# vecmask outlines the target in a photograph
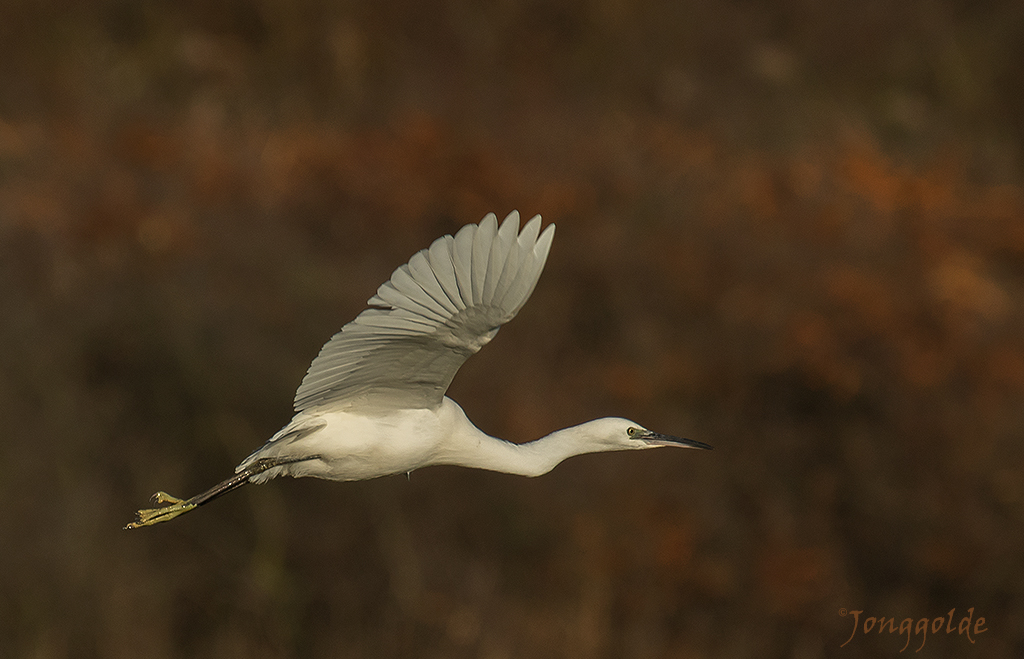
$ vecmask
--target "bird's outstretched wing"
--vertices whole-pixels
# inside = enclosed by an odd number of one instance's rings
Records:
[[[408,264],[399,267],[368,302],[369,306],[322,347],[297,391],[294,403],[296,413],[322,407],[343,409],[352,405],[386,408],[434,408],[439,403],[461,364],[494,337],[500,327],[513,318],[529,298],[542,272],[554,236],[554,224],[540,234],[541,216],[534,216],[517,236],[520,215],[514,210],[499,227],[494,214],[489,214],[477,225],[466,225],[454,236],[446,235],[412,257]]]

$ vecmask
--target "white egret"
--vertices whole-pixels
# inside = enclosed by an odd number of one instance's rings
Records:
[[[237,466],[235,476],[186,501],[159,491],[152,500],[161,507],[140,510],[128,530],[168,521],[247,483],[262,483],[279,476],[309,476],[340,481],[360,480],[415,470],[430,465],[457,465],[530,476],[545,474],[567,457],[586,453],[671,446],[710,449],[707,444],[653,432],[624,418],[603,418],[555,432],[532,442],[516,444],[487,435],[470,423],[460,406],[444,394],[462,362],[492,340],[501,326],[517,315],[535,288],[552,244],[554,224],[540,232],[540,216],[533,217],[519,233],[519,213],[513,211],[499,227],[494,214],[439,239],[398,268],[368,301],[369,306],[324,345],[297,389],[294,402],[295,416],[287,425]]]

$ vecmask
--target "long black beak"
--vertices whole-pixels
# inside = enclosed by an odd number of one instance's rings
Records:
[[[708,450],[712,450],[713,446],[699,441],[662,434],[645,430],[636,438],[652,446],[670,446],[686,448],[694,448]]]

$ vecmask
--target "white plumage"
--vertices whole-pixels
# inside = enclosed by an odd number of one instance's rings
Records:
[[[414,470],[432,464],[452,464],[533,476],[544,474],[565,458],[582,453],[673,446],[711,448],[703,443],[655,433],[621,417],[600,419],[559,431],[533,442],[515,444],[484,434],[469,421],[460,407],[444,394],[462,362],[492,340],[502,325],[514,318],[533,292],[545,264],[554,236],[554,224],[541,231],[541,216],[535,216],[519,232],[519,214],[513,210],[499,226],[494,214],[488,214],[479,225],[466,225],[454,236],[444,236],[400,266],[368,302],[369,306],[326,343],[309,368],[295,395],[293,420],[236,468],[236,475],[194,498],[182,500],[158,491],[153,501],[164,506],[140,511],[129,529],[167,521],[246,483],[260,483],[280,475],[311,476],[340,481],[359,480]]]

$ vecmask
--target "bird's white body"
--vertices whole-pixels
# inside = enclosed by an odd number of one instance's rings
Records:
[[[308,476],[341,481],[363,480],[396,473],[408,473],[428,465],[455,465],[530,476],[544,475],[567,457],[587,452],[650,448],[654,445],[628,440],[627,428],[636,425],[625,419],[601,419],[558,431],[535,441],[517,444],[487,435],[475,427],[455,401],[445,396],[437,409],[408,409],[384,413],[339,411],[299,415],[264,446],[241,464],[241,469],[261,458],[299,458],[316,454],[318,458],[286,463],[253,476],[251,482],[260,483],[281,475]],[[613,447],[613,442],[621,437],[622,441]]]
[[[705,444],[655,433],[623,418],[604,418],[561,430],[531,442],[516,444],[486,435],[470,422],[459,405],[443,394],[462,363],[494,338],[501,326],[516,315],[536,287],[554,236],[554,224],[540,232],[540,216],[535,216],[519,231],[519,214],[513,211],[500,226],[492,213],[477,225],[466,225],[456,235],[439,238],[395,271],[370,300],[367,308],[323,346],[295,394],[295,418],[236,468],[236,476],[187,501],[157,492],[156,501],[173,505],[141,511],[130,529],[169,520],[247,482],[260,483],[281,475],[308,476],[340,481],[363,480],[440,464],[465,466],[528,476],[545,474],[567,457],[584,453],[672,446],[711,448]]]
[[[462,410],[454,401],[446,397],[436,410],[423,408],[383,412],[332,411],[299,415],[262,448],[247,459],[249,463],[264,457],[285,458],[318,455],[318,459],[290,463],[275,467],[253,477],[252,482],[263,482],[279,475],[310,476],[341,481],[362,480],[390,474],[407,473],[431,464],[441,464],[459,453],[461,447],[480,442],[469,433],[471,425]]]
[[[362,480],[384,475],[411,471],[432,462],[437,453],[443,431],[441,416],[429,409],[408,409],[388,414],[368,414],[345,411],[336,411],[299,416],[277,434],[283,439],[270,442],[248,459],[252,462],[264,458],[289,458],[315,455],[319,458],[289,463],[269,469],[253,477],[251,482],[260,483],[281,475],[308,476],[340,481]],[[298,436],[287,435],[299,430]],[[397,438],[401,441],[388,441]]]

